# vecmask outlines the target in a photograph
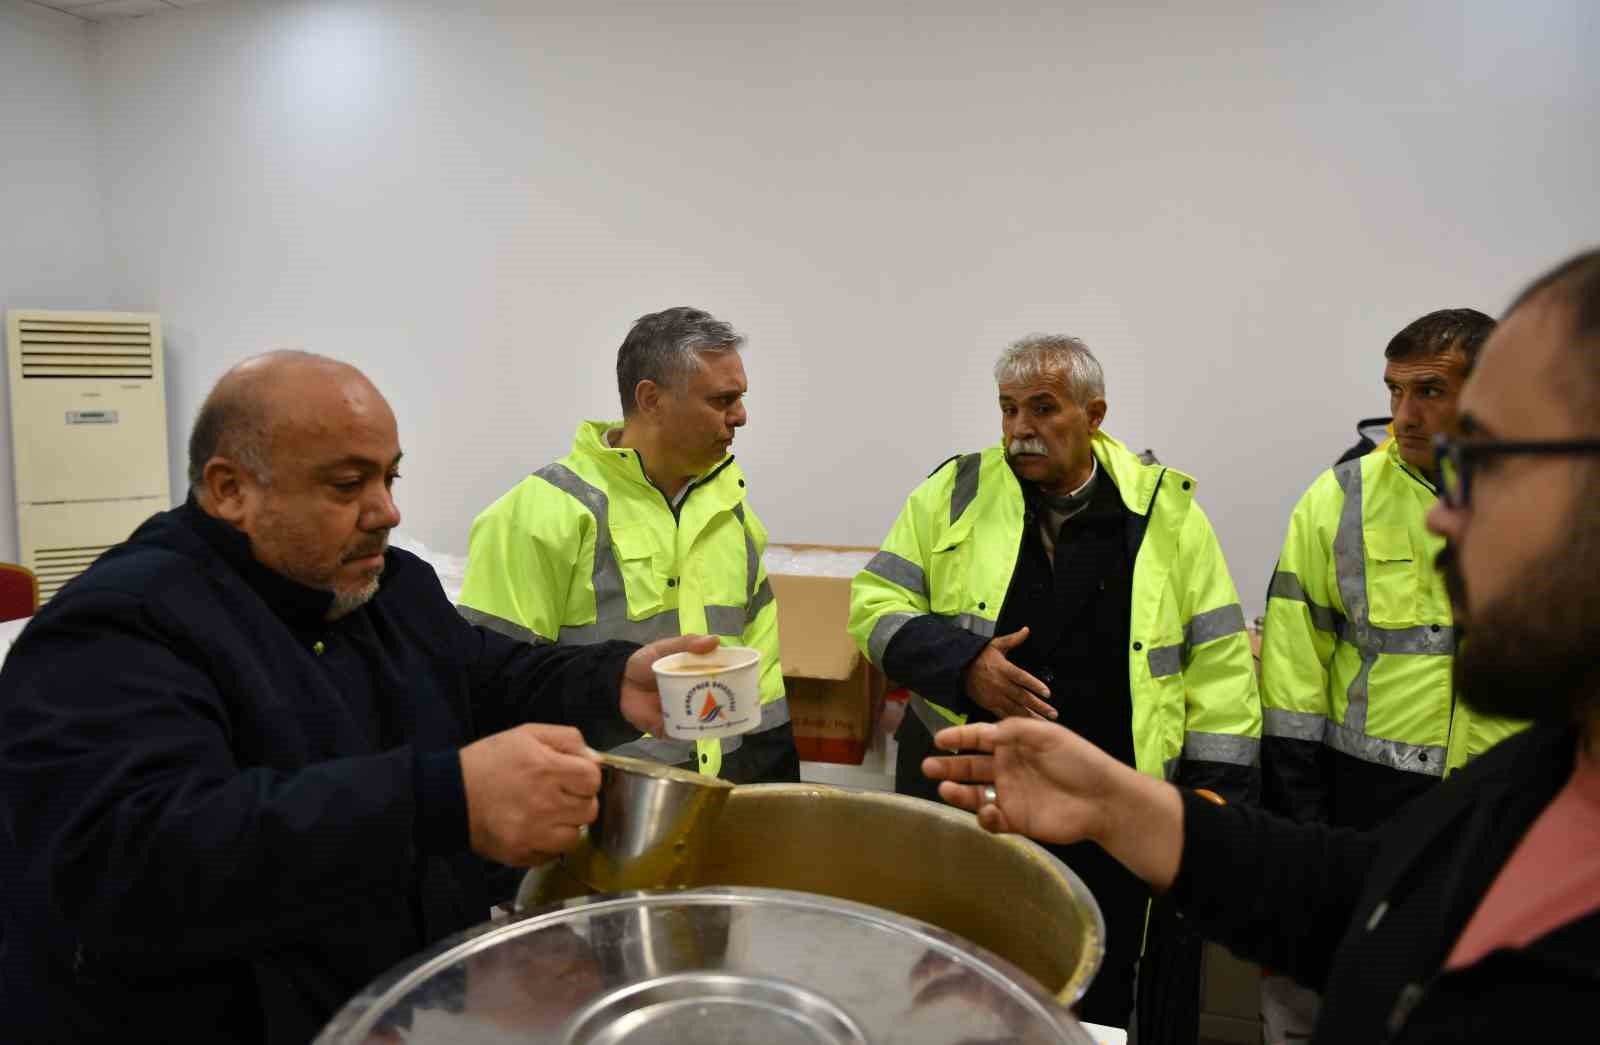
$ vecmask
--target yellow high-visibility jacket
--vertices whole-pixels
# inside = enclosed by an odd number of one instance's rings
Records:
[[[1194,479],[1172,468],[1146,463],[1106,433],[1095,433],[1091,450],[1144,532],[1134,557],[1127,656],[1136,768],[1155,777],[1176,778],[1182,761],[1193,760],[1234,767],[1253,780],[1262,722],[1251,651],[1238,596],[1212,528],[1194,498]],[[891,645],[906,622],[929,615],[982,637],[992,637],[1017,563],[1023,536],[1025,505],[1022,487],[997,446],[948,461],[913,491],[874,559],[853,581],[849,629],[864,654],[893,678]],[[919,696],[911,704],[930,728],[965,721],[967,715]]]
[[[1262,654],[1262,688],[1269,804],[1292,817],[1363,825],[1385,815],[1426,781],[1389,778],[1352,766],[1362,779],[1349,787],[1362,793],[1337,799],[1350,812],[1329,816],[1329,790],[1336,780],[1316,751],[1318,745],[1376,768],[1440,779],[1527,723],[1474,714],[1455,698],[1452,667],[1457,640],[1450,600],[1435,563],[1445,541],[1425,528],[1425,517],[1438,496],[1432,483],[1402,459],[1392,438],[1365,456],[1352,459],[1320,475],[1295,506],[1269,591]]]
[[[676,508],[646,477],[635,450],[611,447],[605,434],[621,424],[589,420],[579,424],[570,455],[533,473],[483,511],[473,523],[460,611],[473,622],[528,642],[587,643],[616,639],[644,643],[681,634],[709,633],[761,651],[761,725],[745,736],[694,742],[646,737],[617,750],[670,764],[695,760],[702,774],[718,775],[724,752],[790,721],[780,663],[777,608],[762,562],[768,532],[746,501],[746,479],[731,456],[691,484]]]

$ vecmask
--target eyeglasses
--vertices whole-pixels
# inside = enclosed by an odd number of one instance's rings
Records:
[[[1482,460],[1504,455],[1558,456],[1571,455],[1600,455],[1600,439],[1549,441],[1482,441],[1454,439],[1441,434],[1433,437],[1433,444],[1439,471],[1439,497],[1449,508],[1460,509],[1470,506],[1472,472]]]

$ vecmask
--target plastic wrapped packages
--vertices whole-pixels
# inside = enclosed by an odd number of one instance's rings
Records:
[[[433,551],[420,541],[405,535],[391,533],[389,541],[390,545],[416,555],[433,567],[449,600],[454,604],[458,602],[464,579],[467,562],[467,557]]]
[[[767,548],[763,561],[768,573],[822,577],[851,578],[863,568],[875,553],[875,549],[844,549],[821,547],[801,547],[773,544]],[[434,568],[448,597],[456,603],[463,586],[467,557],[436,551],[409,535],[395,533],[390,536],[390,545],[417,555]]]
[[[31,619],[31,617],[26,617],[0,623],[0,663],[4,660],[11,646]]]
[[[822,547],[801,547],[773,544],[766,549],[763,561],[768,573],[773,574],[850,578],[862,570],[876,552],[872,549],[841,549]]]

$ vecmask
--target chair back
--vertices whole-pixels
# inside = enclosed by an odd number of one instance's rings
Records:
[[[39,587],[37,579],[32,570],[18,564],[0,563],[0,621],[15,620],[32,616],[37,610],[39,603]]]

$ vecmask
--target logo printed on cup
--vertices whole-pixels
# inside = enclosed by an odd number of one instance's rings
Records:
[[[739,719],[739,701],[732,689],[720,681],[708,680],[691,687],[684,695],[683,707],[685,719],[693,718],[702,726],[719,725],[726,721]],[[699,709],[694,708],[698,702]]]

